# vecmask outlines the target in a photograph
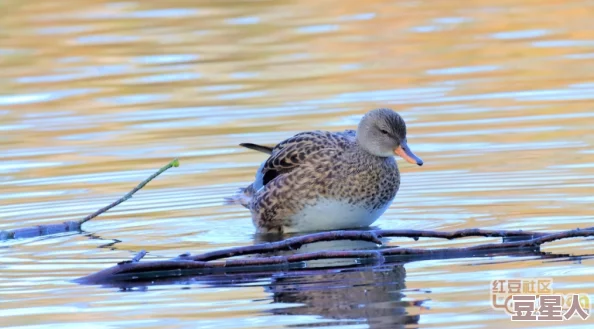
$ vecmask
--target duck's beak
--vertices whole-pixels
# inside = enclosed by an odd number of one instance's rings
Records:
[[[423,165],[423,161],[412,152],[408,146],[406,140],[402,141],[400,146],[394,150],[395,154],[401,157],[408,162],[414,164],[418,164],[416,165],[421,166]]]

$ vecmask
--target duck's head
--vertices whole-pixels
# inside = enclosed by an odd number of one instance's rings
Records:
[[[357,133],[357,139],[360,146],[366,151],[378,157],[389,157],[397,154],[408,162],[422,166],[424,162],[412,152],[407,144],[406,133],[406,124],[400,115],[392,110],[385,108],[371,110],[362,118],[358,126]]]

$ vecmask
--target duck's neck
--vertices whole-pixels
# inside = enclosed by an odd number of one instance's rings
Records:
[[[358,140],[356,140],[351,149],[350,147],[349,154],[347,158],[353,159],[354,162],[356,158],[357,159],[364,159],[368,162],[377,163],[383,163],[393,161],[394,157],[392,156],[379,156],[375,155],[362,146]]]

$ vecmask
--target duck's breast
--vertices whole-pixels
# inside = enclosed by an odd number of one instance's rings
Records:
[[[352,204],[342,200],[326,198],[319,198],[315,204],[307,206],[289,218],[289,225],[284,227],[284,231],[288,233],[295,232],[317,231],[324,230],[333,230],[368,227],[378,219],[387,209],[391,202],[387,202],[377,209],[371,209],[359,204]]]

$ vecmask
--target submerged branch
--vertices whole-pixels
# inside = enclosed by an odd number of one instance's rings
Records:
[[[291,238],[277,242],[225,249],[197,255],[184,254],[172,259],[142,262],[137,261],[145,254],[138,255],[131,261],[121,262],[117,265],[79,279],[76,281],[88,284],[107,283],[117,281],[133,281],[141,274],[161,278],[168,275],[155,272],[174,271],[168,276],[181,276],[183,270],[200,270],[207,272],[216,268],[221,268],[225,271],[249,272],[265,268],[269,271],[290,270],[303,268],[305,261],[325,259],[371,259],[377,264],[383,264],[387,256],[414,256],[420,259],[430,257],[465,257],[484,254],[507,253],[522,251],[539,252],[541,244],[567,238],[594,236],[594,230],[588,229],[582,230],[578,229],[553,233],[510,231],[498,231],[473,229],[448,232],[405,230],[345,231],[324,232]],[[307,244],[321,241],[348,240],[370,241],[381,244],[378,237],[425,237],[453,239],[470,236],[499,237],[529,237],[525,240],[508,242],[483,244],[468,247],[428,249],[392,247],[383,249],[365,250],[324,251],[280,256],[268,256],[221,260],[223,258],[267,252],[292,250]],[[362,263],[353,262],[355,266]],[[257,265],[260,269],[253,269]]]
[[[150,176],[125,195],[114,202],[100,209],[78,221],[69,221],[57,224],[41,225],[37,226],[6,231],[0,231],[0,241],[21,238],[28,238],[67,232],[78,231],[84,223],[104,213],[116,206],[131,198],[133,195],[158,176],[167,170],[173,167],[178,167],[179,163],[178,159],[174,159],[169,163]]]

